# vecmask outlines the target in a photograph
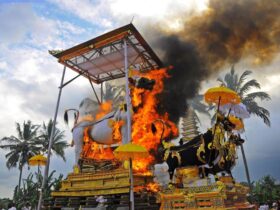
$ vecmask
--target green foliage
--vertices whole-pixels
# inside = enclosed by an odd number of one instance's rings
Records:
[[[244,71],[241,75],[235,72],[234,66],[233,65],[229,72],[225,74],[224,78],[218,78],[217,80],[223,85],[237,92],[241,98],[242,103],[246,106],[249,112],[261,118],[266,125],[270,126],[270,118],[269,120],[270,115],[269,111],[263,107],[259,106],[257,102],[258,100],[262,101],[267,100],[271,100],[270,95],[265,92],[261,91],[251,92],[253,88],[257,89],[261,89],[261,86],[258,81],[254,79],[248,80],[248,76],[252,74],[252,71],[247,71],[249,70]],[[203,98],[201,95],[199,95],[187,103],[196,111],[209,115],[208,113],[213,110],[217,106],[206,106],[201,102]],[[210,122],[214,123],[216,117],[213,115]]]
[[[16,166],[22,167],[28,163],[29,158],[37,154],[42,154],[47,153],[51,131],[54,122],[50,119],[47,125],[43,122],[42,126],[38,125],[33,125],[31,121],[24,122],[22,127],[18,122],[16,125],[17,137],[13,136],[13,135],[9,137],[5,137],[0,140],[0,148],[10,151],[6,155],[7,160],[6,164],[9,169],[13,167],[18,167]],[[63,140],[65,136],[64,135],[64,131],[61,131],[56,127],[54,133],[54,138],[52,144],[52,152],[61,157],[65,162],[65,155],[64,151],[68,146],[67,142]]]
[[[264,203],[268,202],[269,203],[280,199],[280,185],[278,184],[276,184],[276,180],[272,177],[269,175],[263,177],[262,178],[253,184],[252,196],[252,200],[258,203]]]
[[[33,183],[33,175],[31,174],[25,179],[23,188],[21,188],[21,179],[23,167],[28,164],[28,160],[34,155],[47,153],[48,149],[49,141],[51,134],[51,130],[54,122],[50,119],[47,125],[43,122],[42,126],[38,125],[34,125],[31,121],[23,122],[22,126],[18,123],[16,123],[16,127],[17,135],[15,136],[5,137],[0,140],[0,148],[9,151],[6,155],[6,165],[8,169],[15,167],[18,167],[20,172],[19,177],[19,182],[18,187],[16,187],[15,195],[19,200],[30,196],[29,203],[35,201],[32,196],[36,195],[36,189],[38,189],[38,183]],[[64,131],[60,131],[59,129],[55,128],[54,135],[53,144],[52,142],[51,152],[61,157],[65,162],[65,156],[64,149],[68,146],[67,142],[63,140],[65,136],[64,135]],[[48,182],[53,184],[51,187],[57,187],[58,183],[50,181],[53,179],[51,175],[48,179],[52,179]],[[37,177],[40,183],[41,181],[41,175],[36,174]],[[50,190],[47,188],[45,193],[50,195]],[[20,202],[23,206],[24,201]]]
[[[0,200],[0,209],[8,209],[8,204],[12,202],[13,201],[8,198],[3,198],[1,199]]]
[[[14,191],[16,192],[13,199],[16,201],[16,205],[18,209],[21,209],[27,202],[30,203],[31,206],[34,207],[36,206],[36,202],[38,197],[38,187],[39,189],[38,183],[34,182],[33,181],[33,175],[31,172],[27,177],[26,179],[23,179],[23,185],[19,190],[17,185],[17,190]]]
[[[16,123],[16,125],[17,137],[13,136],[1,138],[0,143],[1,143],[0,148],[1,148],[5,150],[9,150],[9,152],[5,156],[7,160],[6,165],[8,169],[19,166],[21,169],[24,165],[28,164],[28,159],[35,155],[39,153],[40,149],[38,145],[36,145],[36,141],[38,140],[37,132],[39,128],[39,126],[37,125],[33,125],[31,121],[27,121],[27,122],[28,123],[24,122],[22,128],[19,123]]]
[[[7,137],[2,138],[0,141],[0,148],[4,149],[5,150],[9,150],[9,152],[5,156],[7,160],[6,165],[8,169],[19,166],[18,167],[20,172],[19,177],[19,187],[21,184],[21,179],[23,167],[28,164],[28,160],[33,156],[39,153],[41,151],[40,150],[39,146],[35,143],[39,140],[38,139],[37,133],[40,126],[38,125],[33,125],[31,121],[26,121],[28,122],[24,122],[22,126],[18,123],[16,123],[16,125],[17,137],[13,136]]]
[[[64,131],[60,131],[59,129],[55,127],[54,136],[51,149],[52,150],[51,152],[56,154],[56,155],[60,157],[66,162],[64,150],[69,146],[65,140],[62,140],[65,138]],[[44,121],[40,131],[40,135],[38,143],[40,145],[42,153],[47,153],[49,144],[49,140],[51,135],[51,129],[52,131],[53,122],[51,118],[48,123],[46,125]]]
[[[235,71],[234,66],[232,66],[231,70],[225,75],[223,79],[218,77],[218,81],[222,83],[225,86],[237,92],[241,98],[242,103],[246,106],[249,112],[261,118],[266,125],[270,126],[270,122],[269,118],[270,114],[268,110],[258,105],[257,101],[255,100],[271,100],[270,95],[265,92],[259,91],[253,92],[249,92],[253,89],[251,88],[260,89],[261,85],[255,79],[247,80],[248,78],[247,77],[252,74],[252,72],[247,70],[243,72],[240,76]]]
[[[15,193],[14,198],[16,202],[17,208],[20,209],[28,202],[34,210],[38,202],[39,193],[38,190],[41,186],[43,178],[43,177],[40,170],[38,174],[37,172],[34,174],[30,173],[27,177],[27,178],[23,180],[23,186],[19,189],[18,193]],[[55,171],[52,171],[48,177],[46,182],[46,186],[44,192],[43,199],[48,198],[50,197],[51,191],[59,189],[61,181],[63,177],[61,173],[58,177],[54,177]],[[17,191],[17,185],[15,191]]]

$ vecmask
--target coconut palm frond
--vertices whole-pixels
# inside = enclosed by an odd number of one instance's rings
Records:
[[[65,161],[66,161],[64,150],[69,146],[67,142],[64,140],[65,136],[64,131],[60,131],[56,126],[54,127],[55,129],[52,144],[52,149],[51,147],[52,153],[53,153],[60,157]],[[40,131],[41,136],[40,137],[40,142],[42,149],[44,152],[48,150],[49,145],[49,141],[51,134],[53,125],[53,121],[54,120],[50,119],[47,124],[44,121],[42,127],[42,128]]]
[[[238,79],[238,74],[236,74],[235,76],[234,74],[234,78],[233,82],[234,86],[234,90],[237,91],[238,87],[238,83],[239,77]]]
[[[255,92],[247,94],[245,98],[243,99],[246,100],[251,101],[256,99],[265,100],[271,100],[271,98],[269,94],[265,92],[259,91],[260,92]]]
[[[0,148],[6,150],[11,150],[15,148],[17,146],[14,144],[7,144],[3,145],[0,145]]]
[[[252,74],[252,71],[248,70],[245,70],[241,75],[238,81],[237,85],[239,88],[243,86],[242,85],[247,78],[248,75]]]
[[[21,129],[21,125],[18,123],[16,123],[16,128],[17,134],[19,138],[20,139],[24,139],[23,134]]]
[[[26,124],[24,121],[23,126],[23,133],[22,131],[23,135],[23,139],[27,140],[28,138],[29,140],[30,136],[31,130],[30,132],[31,126],[31,121],[28,120]]]
[[[65,150],[66,147],[68,147],[68,145],[66,141],[59,141],[57,142],[53,142],[53,145],[52,150],[56,155],[61,157],[64,161],[66,161],[65,154],[64,150]]]
[[[268,110],[264,108],[259,106],[255,100],[257,99],[264,100],[269,100],[271,99],[269,95],[265,92],[260,91],[258,92],[249,92],[252,88],[256,88],[260,89],[262,87],[256,79],[252,79],[248,81],[247,80],[248,76],[252,74],[252,71],[248,70],[244,71],[239,78],[238,74],[235,71],[234,66],[232,66],[231,70],[224,76],[224,80],[223,81],[220,77],[218,80],[224,84],[229,88],[235,91],[240,95],[242,103],[245,104],[249,112],[259,117],[263,120],[266,125],[270,126],[269,114]],[[214,106],[209,106],[209,110],[213,110]]]
[[[31,127],[30,131],[31,129],[30,134],[30,139],[36,138],[38,130],[39,130],[40,126],[41,125],[35,125],[31,126]]]
[[[8,169],[10,169],[14,167],[18,167],[17,166],[19,162],[20,156],[19,154],[14,152],[11,152],[5,155],[5,156],[7,160],[6,165]]]
[[[224,83],[226,84],[226,88],[227,87],[235,91],[236,91],[237,79],[238,75],[236,74],[235,73],[234,64],[231,68],[230,72],[228,74],[227,72],[224,78]]]
[[[22,142],[17,138],[15,136],[11,136],[9,137],[3,137],[0,141],[0,143],[3,143],[1,144],[5,143],[14,144],[18,144]]]
[[[10,137],[5,137],[1,139],[1,146],[0,148],[9,150],[9,152],[5,155],[6,159],[6,165],[8,169],[19,166],[20,175],[19,176],[19,186],[15,189],[19,190],[20,188],[21,181],[21,177],[24,166],[25,165],[27,164],[30,157],[36,154],[38,154],[41,148],[38,145],[37,136],[37,132],[39,127],[38,125],[34,125],[29,121],[25,122],[25,120],[21,126],[19,123],[16,123],[16,127],[17,137],[12,136]],[[17,195],[21,193],[17,191]]]
[[[224,78],[224,83],[225,81],[226,87],[227,87],[233,90],[235,90],[234,80],[233,76],[229,73],[227,73]]]
[[[245,102],[244,104],[245,104],[247,108],[250,113],[255,115],[261,118],[265,124],[269,126],[271,125],[269,117],[270,117],[270,112],[266,109],[262,107],[258,106],[258,104],[254,101],[250,101],[249,103]]]
[[[210,117],[210,114],[208,110],[208,106],[206,105],[202,102],[203,96],[204,95],[197,95],[197,96],[190,100],[187,100],[187,102],[189,105],[191,107],[196,111],[200,113],[205,114]]]
[[[244,84],[240,89],[239,93],[241,97],[245,95],[250,89],[254,87],[259,89],[261,88],[259,82],[258,84],[257,80],[253,79],[249,81]]]

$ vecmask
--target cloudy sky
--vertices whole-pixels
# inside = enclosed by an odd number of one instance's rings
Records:
[[[88,40],[107,31],[129,23],[133,19],[134,24],[149,42],[150,33],[144,27],[148,24],[159,24],[166,29],[175,30],[180,29],[181,18],[180,14],[185,13],[184,18],[200,13],[207,9],[207,0],[191,0],[187,1],[161,0],[160,4],[155,0],[75,0],[45,0],[40,1],[30,0],[22,1],[18,0],[10,1],[0,0],[0,113],[1,117],[0,124],[0,137],[15,135],[15,122],[21,123],[25,120],[31,120],[34,124],[39,124],[53,117],[62,67],[53,57],[48,54],[48,50],[55,49],[66,49],[74,45]],[[260,82],[263,90],[268,92],[273,100],[260,103],[271,112],[271,128],[265,126],[262,121],[254,117],[246,120],[246,139],[245,148],[252,180],[258,179],[264,175],[269,174],[280,180],[280,153],[279,142],[280,131],[278,127],[280,123],[280,114],[279,107],[280,97],[278,93],[280,86],[280,56],[278,55],[269,63],[265,65],[252,67],[242,60],[235,67],[241,72],[246,69],[251,69],[253,72],[252,76]],[[62,120],[63,110],[70,107],[76,107],[85,96],[92,96],[91,88],[85,79],[79,78],[70,85],[63,89],[62,98],[58,119],[59,127],[66,131],[68,143],[71,138],[69,128],[65,127]],[[15,169],[7,170],[5,164],[5,155],[6,151],[0,150],[0,197],[11,197],[15,186],[18,180],[19,171]],[[66,175],[72,168],[74,157],[73,149],[69,148],[66,152],[67,162],[52,156],[51,169]],[[241,156],[233,173],[239,181],[246,181]],[[211,85],[218,85],[215,78],[224,75],[223,70],[211,77],[201,85],[201,92]],[[66,81],[76,75],[69,70],[66,74]],[[23,177],[34,169],[28,170],[26,166]],[[208,127],[207,119],[202,127]]]

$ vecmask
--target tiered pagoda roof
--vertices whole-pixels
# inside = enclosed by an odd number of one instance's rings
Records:
[[[190,140],[196,136],[199,135],[198,127],[197,124],[196,115],[193,109],[191,108],[189,108],[186,112],[186,114],[182,121],[182,126],[181,131],[183,138],[184,141],[186,141]]]

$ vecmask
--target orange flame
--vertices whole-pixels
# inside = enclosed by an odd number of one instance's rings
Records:
[[[158,114],[157,107],[159,102],[157,98],[158,94],[162,92],[164,85],[163,80],[169,76],[166,69],[160,69],[158,70],[154,70],[147,73],[135,73],[138,75],[146,78],[155,80],[155,84],[152,90],[148,90],[132,87],[131,94],[133,107],[137,110],[133,115],[132,134],[132,139],[133,143],[141,145],[145,147],[148,151],[157,150],[157,148],[160,143],[160,136],[164,126],[163,138],[165,138],[178,135],[178,130],[175,124],[168,120],[168,114],[166,113],[163,115]],[[141,171],[143,172],[147,170],[148,166],[154,162],[154,157],[150,154],[148,158],[142,159],[138,159],[133,161],[133,169],[139,172]],[[152,133],[151,126],[153,122],[159,132],[155,134]],[[164,121],[164,125],[157,120],[160,119]]]
[[[81,155],[82,158],[92,159],[99,160],[111,160],[115,158],[113,152],[111,148],[109,147],[104,148],[104,146],[97,143],[92,140],[88,133],[89,133],[89,131],[90,127],[86,127],[84,131],[84,144],[83,149]]]
[[[133,70],[133,74],[138,76],[147,78],[155,81],[155,83],[152,90],[148,90],[134,87],[131,87],[131,99],[132,105],[135,111],[132,117],[132,139],[133,143],[143,146],[150,152],[154,150],[155,152],[160,142],[160,137],[164,128],[163,138],[173,137],[178,135],[178,130],[175,124],[168,120],[168,113],[161,115],[157,112],[157,108],[159,101],[157,97],[162,91],[164,87],[163,80],[169,77],[166,69],[161,69],[157,70],[153,70],[147,73],[140,73]],[[113,153],[110,147],[105,148],[92,140],[88,133],[88,128],[86,128],[84,132],[84,145],[82,155],[85,158],[97,159],[95,160],[103,159],[107,160],[114,159]],[[148,167],[156,161],[154,157],[151,153],[146,159],[137,159],[133,160],[133,169],[137,172],[143,174],[148,173]],[[113,121],[108,121],[112,127],[112,134],[114,139],[120,141],[122,137],[121,132],[121,127],[124,123],[124,121]],[[96,120],[100,119],[112,110],[112,102],[108,101],[100,105],[99,111],[95,118]],[[158,132],[157,131],[154,135],[151,129],[153,122]]]
[[[83,149],[81,155],[82,158],[85,158],[99,160],[111,160],[115,158],[113,152],[111,148],[109,147],[104,148],[104,146],[99,144],[98,144],[92,140],[90,136],[88,135],[90,127],[86,127],[84,131],[84,144]]]
[[[112,101],[108,101],[106,102],[105,102],[101,104],[100,105],[98,111],[98,113],[96,115],[96,120],[99,120],[100,119],[107,114],[110,113],[111,109],[112,111]]]
[[[124,121],[122,120],[118,121],[114,121],[113,124],[113,132],[112,136],[114,140],[114,142],[121,142],[122,139],[121,128],[124,124]]]
[[[158,183],[152,182],[154,183],[151,183],[147,184],[146,189],[149,191],[154,192],[158,192],[160,189],[160,187]]]
[[[148,183],[148,184],[143,186],[143,185],[134,186],[134,190],[135,192],[139,192],[146,191],[152,192],[156,193],[154,192],[159,192],[160,188],[160,186],[156,183]]]
[[[104,146],[95,142],[89,135],[89,131],[90,127],[86,127],[84,130],[84,144],[83,149],[81,155],[82,158],[92,159],[99,160],[110,160],[115,159],[112,149],[109,147],[104,148]],[[111,100],[106,102],[102,103],[99,108],[98,112],[95,118],[96,118],[97,121],[107,114],[112,110],[112,104]],[[121,135],[120,128],[123,123],[122,121],[117,121],[119,122],[112,121],[111,124],[113,132],[113,138],[118,140],[121,141]]]

